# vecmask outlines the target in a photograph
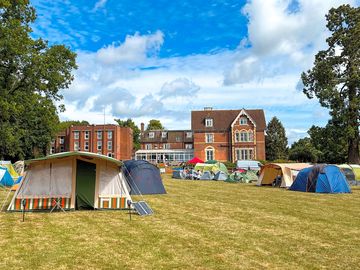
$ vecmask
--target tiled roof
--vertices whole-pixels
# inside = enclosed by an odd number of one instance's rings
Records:
[[[242,110],[203,110],[199,111],[191,111],[191,127],[193,131],[226,131],[230,129],[232,123]],[[266,129],[266,125],[264,111],[261,109],[257,109],[255,110],[245,110],[246,113],[251,117],[254,122],[255,120],[256,127],[258,131],[263,131]],[[213,127],[205,127],[205,118],[209,118],[213,119]]]

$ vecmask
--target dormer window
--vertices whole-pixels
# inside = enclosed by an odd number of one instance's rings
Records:
[[[167,132],[162,132],[162,136],[161,134],[162,138],[166,138],[167,136]]]
[[[148,135],[149,138],[154,138],[154,134],[155,136],[154,132],[149,132]]]
[[[211,118],[206,118],[205,121],[205,126],[208,127],[213,127],[213,119]]]
[[[247,125],[248,123],[248,119],[245,117],[241,117],[240,120],[240,125]]]

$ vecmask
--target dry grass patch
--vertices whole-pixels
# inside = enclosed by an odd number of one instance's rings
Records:
[[[26,222],[21,222],[21,213],[0,213],[0,245],[2,249],[2,258],[0,268],[33,269],[46,269],[50,268],[67,269],[111,269],[118,268],[133,269],[243,269],[270,268],[293,269],[310,269],[334,268],[356,269],[360,263],[360,235],[358,231],[360,223],[359,209],[360,201],[360,188],[354,188],[352,194],[338,195],[301,193],[271,188],[262,188],[252,185],[205,181],[181,181],[165,176],[164,181],[168,194],[144,197],[155,211],[155,215],[146,217],[134,216],[130,222],[127,211],[78,211],[67,213],[26,213]],[[0,191],[0,199],[6,195],[4,191]]]

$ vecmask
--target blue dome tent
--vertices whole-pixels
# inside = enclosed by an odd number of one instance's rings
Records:
[[[144,195],[149,194],[166,194],[166,191],[163,185],[159,170],[156,166],[144,160],[129,160],[124,162],[123,171],[128,183],[130,187],[130,194],[135,195],[140,195],[140,194]]]
[[[7,168],[0,167],[0,186],[6,186],[10,187],[13,186],[14,182],[13,178],[12,177],[8,171]]]
[[[295,180],[289,189],[293,191],[311,192],[322,193],[351,193],[351,190],[344,175],[338,167],[334,165],[318,165],[312,167],[301,170],[298,174]]]

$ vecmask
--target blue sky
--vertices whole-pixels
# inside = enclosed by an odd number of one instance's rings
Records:
[[[103,123],[103,107],[106,111],[106,122],[113,123],[114,118],[133,118],[136,123],[145,122],[153,118],[160,119],[168,129],[190,129],[190,111],[201,109],[206,106],[211,106],[215,109],[263,108],[268,121],[275,115],[284,123],[290,143],[304,136],[311,125],[325,125],[329,117],[327,111],[314,100],[308,100],[301,91],[300,76],[301,72],[311,68],[316,51],[326,48],[325,38],[329,35],[326,29],[325,15],[330,8],[345,3],[359,6],[359,1],[339,0],[312,0],[192,1],[129,1],[107,0],[53,1],[37,0],[30,3],[37,9],[38,18],[33,27],[33,36],[47,39],[50,44],[65,44],[77,53],[78,70],[74,72],[75,79],[69,90],[62,90],[67,111],[59,116],[64,120],[87,120],[92,123]]]

